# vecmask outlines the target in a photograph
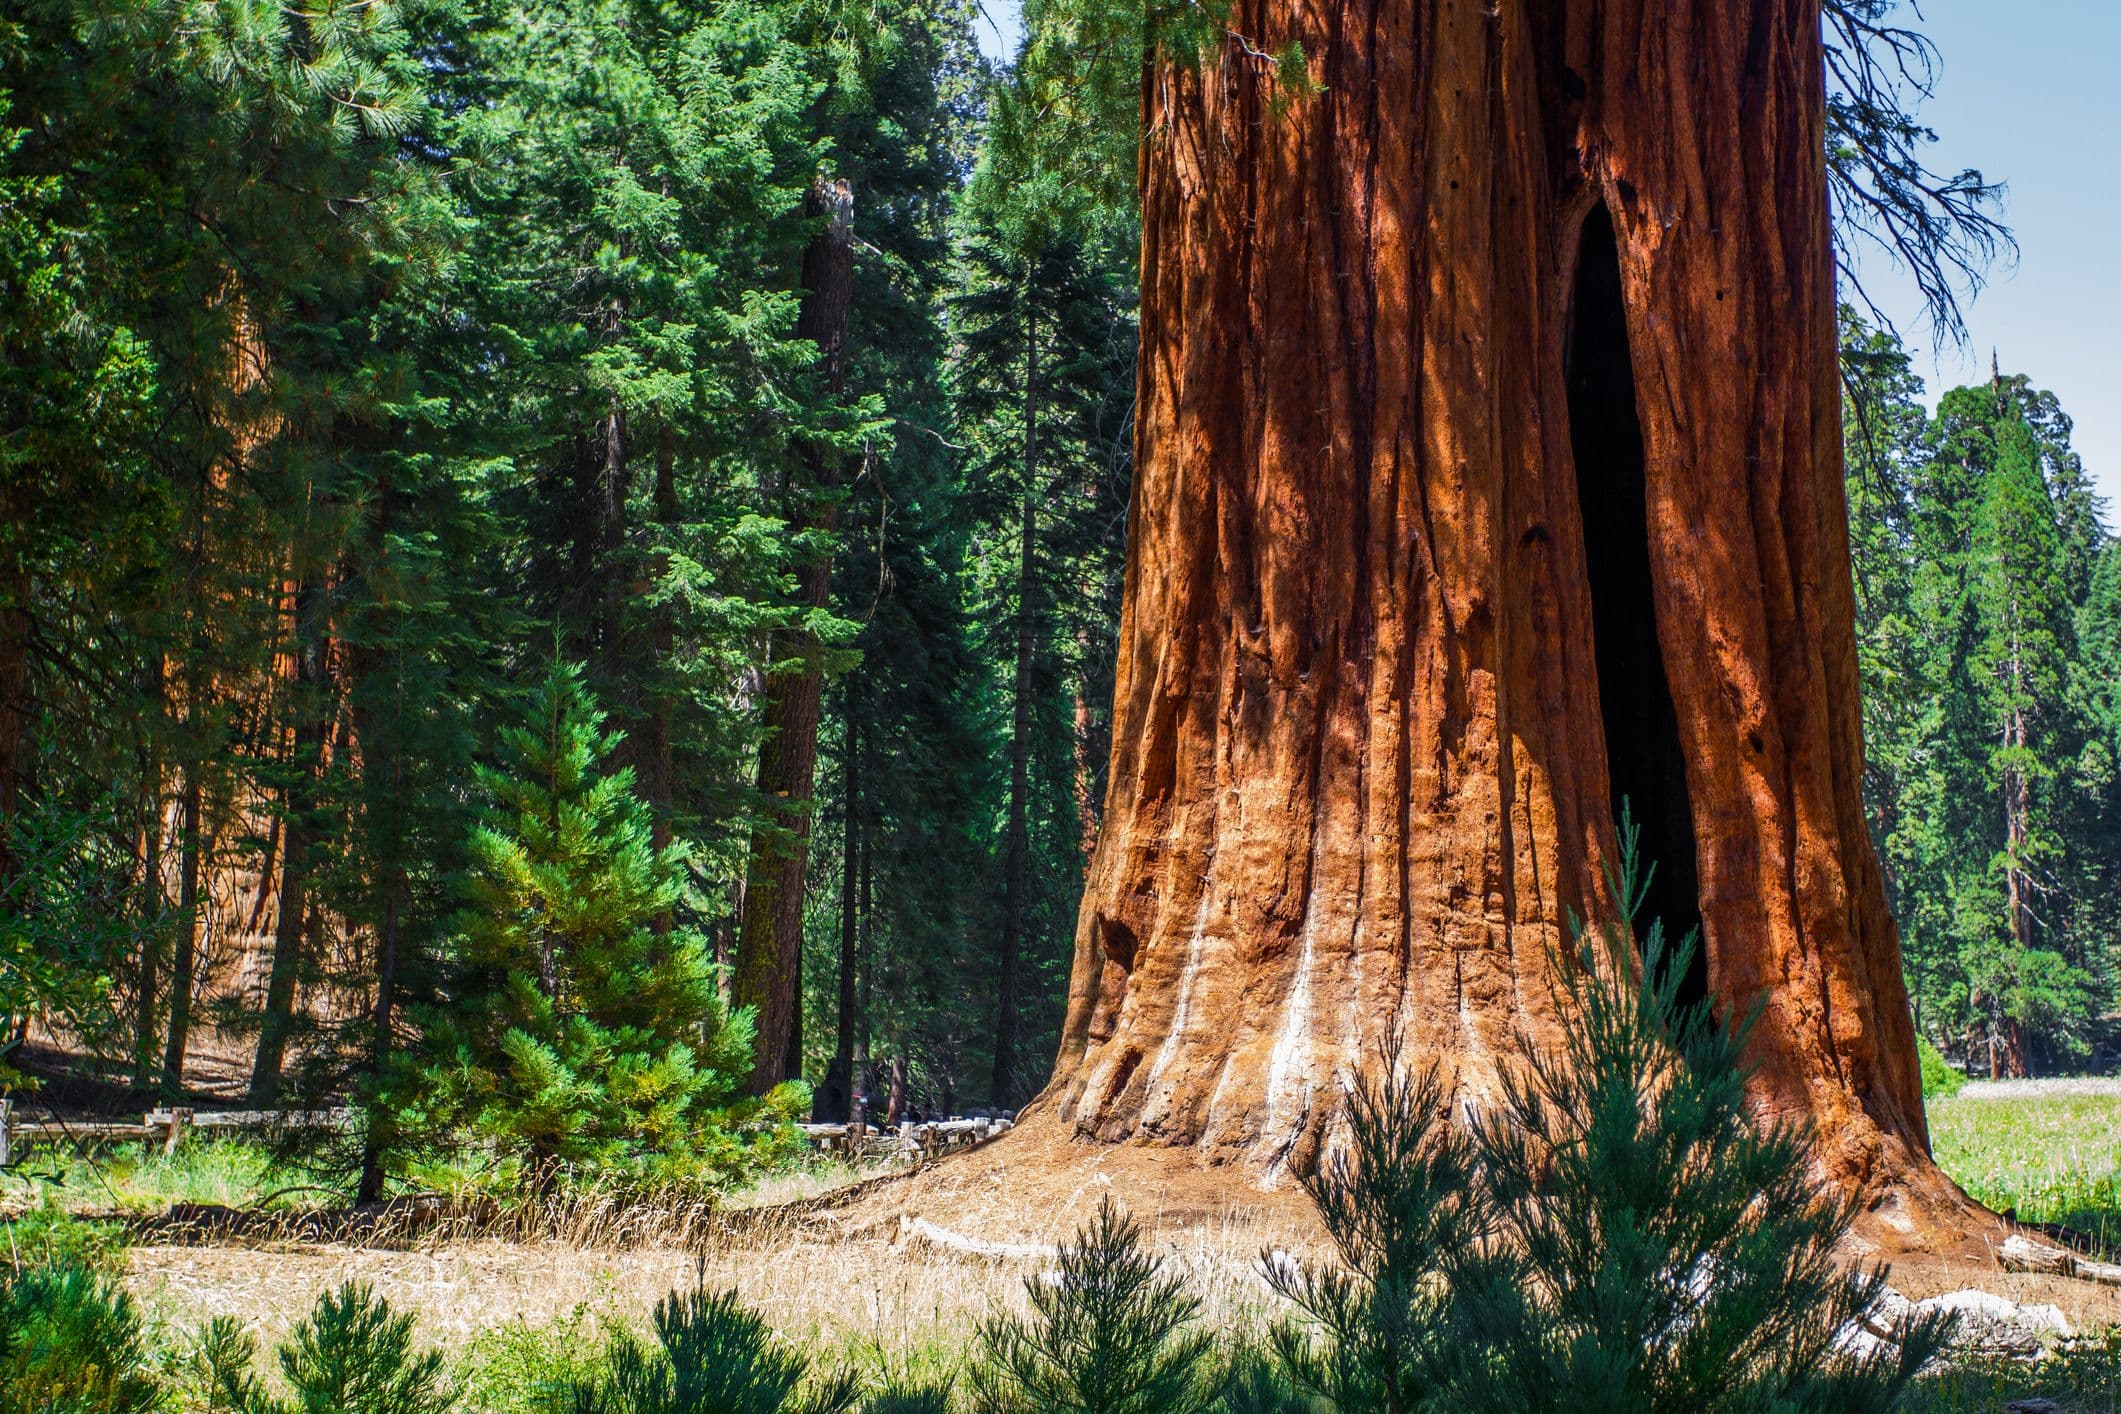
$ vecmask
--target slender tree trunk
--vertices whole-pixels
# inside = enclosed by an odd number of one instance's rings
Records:
[[[2006,831],[2005,869],[2007,914],[2013,942],[2022,951],[2034,947],[2034,931],[2024,865],[2030,826],[2030,791],[2026,773],[2013,761],[2003,772],[2002,790]],[[2003,738],[2007,752],[2022,752],[2027,744],[2026,720],[2020,704],[2022,687],[2014,633],[2012,658],[2008,666],[2012,704],[2007,710]],[[2001,1019],[2001,1073],[2016,1078],[2029,1076],[2030,1067],[2023,1029],[2016,1018],[2006,1016]]]
[[[865,825],[863,829],[860,868],[860,902],[856,936],[857,1006],[852,1070],[853,1086],[853,1117],[866,1120],[866,1100],[876,1089],[871,1039],[871,1013],[873,990],[873,959],[870,949],[870,931],[873,925],[873,851]]]
[[[648,698],[644,772],[651,811],[652,844],[659,852],[673,841],[672,817],[675,806],[673,727],[674,691],[668,673],[674,649],[675,633],[672,608],[667,602],[656,605],[651,616],[651,662],[644,673]],[[680,514],[675,484],[675,434],[667,423],[658,429],[653,510],[658,527],[666,538],[674,535]],[[669,577],[669,554],[659,550],[652,565],[652,582],[661,587]],[[651,923],[656,935],[667,937],[674,928],[674,911],[664,908]]]
[[[31,707],[30,678],[32,624],[32,579],[18,552],[0,571],[0,888],[11,882],[14,873],[13,836],[20,800]]]
[[[158,1006],[164,921],[161,914],[164,903],[163,860],[166,820],[162,784],[162,745],[165,703],[165,666],[160,652],[150,655],[144,692],[146,728],[139,747],[143,794],[143,907],[151,925],[143,930],[136,981],[138,1011],[135,1018],[132,1087],[144,1091],[153,1083],[156,1042],[160,1034]]]
[[[905,1058],[903,1053],[893,1056],[890,1066],[890,1077],[885,1122],[886,1129],[895,1129],[905,1112],[907,1101],[907,1071]]]
[[[858,1002],[859,887],[861,852],[861,748],[855,695],[850,688],[845,697],[845,741],[841,899],[841,933],[838,966],[838,1008],[834,1057],[820,1095],[828,1111],[821,1119],[851,1120],[854,1115],[854,1073]]]
[[[187,1049],[201,915],[199,897],[202,845],[202,792],[199,763],[190,760],[184,764],[179,823],[180,843],[178,923],[171,978],[167,1040],[163,1060],[161,1087],[171,1098],[182,1094],[183,1072]],[[196,713],[196,705],[187,705],[187,716]]]
[[[794,629],[775,638],[775,671],[766,685],[765,732],[757,777],[766,817],[753,835],[732,982],[734,1001],[754,1008],[757,1018],[756,1062],[751,1088],[761,1095],[788,1076],[800,1059],[801,965],[803,893],[823,680],[815,637]],[[823,220],[803,259],[804,297],[795,332],[818,346],[823,388],[835,398],[844,390],[846,337],[852,297],[853,197],[848,183],[821,178],[813,185],[805,210]],[[829,535],[836,523],[837,456],[827,447],[808,446],[802,458],[809,484],[791,487],[792,523],[800,529]],[[829,605],[830,553],[816,555],[799,570],[799,604],[820,611]]]
[[[1106,811],[1080,921],[1062,1050],[1038,1114],[1084,1135],[1184,1144],[1274,1179],[1312,1163],[1337,1120],[1342,1081],[1389,1036],[1445,1064],[1470,1102],[1489,1094],[1518,1034],[1559,1039],[1551,974],[1572,912],[1601,911],[1620,795],[1662,843],[1666,915],[1705,926],[1705,984],[1735,1009],[1761,1002],[1752,1087],[1762,1113],[1815,1121],[1823,1173],[1839,1186],[1900,1199],[1909,1229],[1963,1230],[1978,1212],[1931,1165],[1898,944],[1866,830],[1825,172],[1823,59],[1816,0],[1416,0],[1398,7],[1236,0],[1220,54],[1151,68],[1144,98],[1142,341],[1132,516]],[[1292,95],[1268,59],[1295,43],[1307,57],[1314,90]]]
[[[369,1075],[378,1080],[387,1073],[392,1058],[402,942],[402,922],[406,891],[403,871],[393,862],[384,883],[384,906],[377,933],[375,974],[376,986],[370,1014]],[[385,1176],[384,1162],[389,1139],[371,1116],[364,1138],[356,1201],[365,1205],[382,1201]]]
[[[1035,635],[1035,516],[1038,491],[1039,371],[1036,319],[1028,276],[1026,292],[1023,483],[1021,509],[1009,796],[1006,832],[1003,914],[997,961],[997,1014],[990,1093],[995,1106],[1011,1107],[1017,1098],[1018,973],[1028,904],[1029,870],[1028,812],[1031,684]]]
[[[372,1096],[383,1086],[392,1064],[404,958],[405,918],[411,902],[405,823],[414,808],[406,777],[406,707],[403,667],[394,656],[404,650],[390,645],[392,609],[374,598],[364,611],[368,631],[350,655],[352,721],[363,777],[364,838],[372,855],[369,861],[370,908],[375,919],[374,988],[369,1011],[366,1073]],[[362,1204],[380,1203],[384,1195],[386,1157],[396,1141],[394,1111],[372,1099],[364,1131],[356,1201]],[[384,564],[401,493],[388,480],[377,488],[374,522],[366,552],[371,567]],[[388,693],[374,691],[387,677]]]
[[[295,660],[294,709],[299,718],[293,741],[293,779],[283,798],[277,920],[262,1024],[249,1089],[252,1104],[267,1109],[278,1103],[287,1039],[293,1027],[296,989],[308,917],[307,894],[311,840],[314,829],[315,791],[329,716],[325,686],[325,660],[328,649],[322,622],[322,588],[315,575],[305,575],[297,588],[294,609]]]
[[[614,394],[600,429],[601,455],[598,483],[599,495],[597,549],[599,588],[597,631],[606,679],[615,685],[629,681],[624,625],[628,578],[622,562],[625,545],[627,501],[630,489],[626,439],[627,427],[623,409]]]

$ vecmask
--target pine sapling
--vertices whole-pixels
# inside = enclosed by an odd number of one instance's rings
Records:
[[[137,1306],[111,1276],[69,1263],[18,1268],[0,1266],[0,1414],[148,1414],[164,1405],[163,1391],[150,1372],[147,1347]]]
[[[1033,1315],[998,1314],[981,1327],[983,1359],[974,1363],[969,1378],[977,1408],[996,1411],[1081,1411],[1085,1414],[1190,1414],[1213,1404],[1212,1342],[1208,1334],[1190,1329],[1200,1307],[1177,1274],[1164,1274],[1161,1260],[1149,1252],[1141,1228],[1107,1196],[1090,1222],[1059,1249],[1055,1279],[1028,1278],[1025,1285]]]
[[[778,1338],[760,1315],[744,1306],[734,1291],[711,1294],[699,1289],[687,1294],[670,1293],[658,1304],[654,1319],[655,1342],[650,1344],[621,1331],[613,1337],[599,1369],[545,1392],[543,1403],[554,1414],[776,1414],[784,1409],[799,1414],[841,1414],[857,1402],[858,1384],[850,1373],[832,1373],[805,1386],[811,1363],[801,1351]]]
[[[335,1292],[322,1293],[314,1307],[279,1346],[275,1355],[289,1395],[275,1395],[254,1372],[256,1342],[233,1321],[222,1317],[206,1327],[199,1358],[208,1373],[210,1408],[230,1414],[448,1414],[457,1401],[445,1378],[440,1353],[416,1350],[412,1314],[395,1312],[364,1283],[348,1281]]]
[[[1562,1045],[1553,1051],[1522,1039],[1515,1066],[1503,1068],[1497,1101],[1473,1127],[1473,1156],[1502,1247],[1523,1264],[1519,1279],[1455,1291],[1463,1332],[1487,1331],[1481,1378],[1462,1385],[1459,1408],[1569,1410],[1576,1414],[1774,1410],[1855,1413],[1891,1409],[1950,1334],[1947,1319],[1923,1317],[1904,1324],[1894,1342],[1852,1354],[1843,1334],[1874,1312],[1883,1293],[1883,1271],[1845,1269],[1833,1253],[1855,1216],[1854,1200],[1822,1191],[1810,1176],[1810,1134],[1800,1127],[1748,1113],[1745,1045],[1758,1011],[1728,1025],[1708,1003],[1686,1004],[1679,995],[1695,939],[1671,948],[1654,920],[1638,948],[1634,924],[1649,882],[1635,855],[1636,831],[1623,815],[1621,866],[1609,880],[1619,917],[1591,931],[1577,926],[1573,956],[1560,960]]]
[[[1402,1047],[1389,1037],[1369,1068],[1347,1090],[1346,1142],[1302,1180],[1337,1251],[1338,1265],[1299,1266],[1280,1253],[1266,1253],[1261,1264],[1270,1285],[1302,1311],[1308,1322],[1277,1326],[1272,1341],[1284,1375],[1297,1389],[1338,1411],[1419,1410],[1449,1397],[1465,1346],[1452,1332],[1458,1294],[1501,1279],[1501,1258],[1488,1239],[1488,1215],[1468,1136],[1449,1123],[1449,1094],[1434,1066],[1412,1071],[1394,1063]],[[1246,1405],[1271,1404],[1276,1387],[1260,1369]]]

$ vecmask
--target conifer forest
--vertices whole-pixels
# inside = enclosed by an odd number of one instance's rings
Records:
[[[2121,1058],[2121,525],[2034,348],[1978,349],[1986,375],[1949,387],[1928,351],[1967,350],[1984,287],[2019,260],[2003,172],[1972,170],[1924,117],[1938,87],[1979,77],[1903,0],[1025,0],[169,0],[7,0],[0,17],[0,1155],[11,1232],[74,1253],[69,1125],[218,1110],[279,1117],[253,1145],[259,1211],[395,1212],[438,1191],[550,1214],[596,1201],[719,1212],[762,1184],[893,1177],[894,1228],[985,1255],[1057,1240],[1058,1277],[1009,1283],[955,1373],[775,1345],[767,1322],[688,1265],[653,1315],[495,1396],[364,1286],[329,1292],[295,1324],[225,1325],[81,1394],[36,1311],[75,1311],[150,1344],[106,1254],[14,1266],[0,1301],[0,1410],[444,1410],[1546,1408],[1557,1381],[1594,1409],[1906,1408],[1965,1330],[1949,1306],[1886,1320],[1885,1277],[1844,1257],[1991,1250],[2018,1221],[2090,1290],[2121,1288],[2121,1108],[2087,1109],[2040,1153],[2096,1149],[2063,1198],[1985,1176],[1959,1089],[2055,1079],[2107,1096]],[[1243,1300],[1183,1280],[1149,1215],[1212,1179],[1300,1206],[1320,1245],[1272,1253]],[[864,1166],[859,1135],[972,1118],[989,1153]],[[978,1165],[1064,1228],[963,1224],[948,1175]],[[1613,1325],[1569,1262],[1674,1301]],[[1232,1344],[1257,1301],[1289,1314]]]

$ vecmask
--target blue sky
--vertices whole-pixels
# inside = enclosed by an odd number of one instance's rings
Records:
[[[1917,352],[1915,364],[1932,392],[1986,377],[1992,349],[2006,372],[2023,372],[2056,394],[2076,423],[2074,444],[2108,499],[2107,527],[2121,527],[2121,225],[2121,186],[2112,177],[2111,110],[2116,55],[2121,53],[2121,8],[2108,0],[1926,0],[1920,26],[1939,47],[1942,65],[1934,97],[1921,111],[1938,135],[1932,166],[1951,170],[1971,166],[2009,185],[2004,216],[2021,246],[2015,268],[2000,268],[1967,309],[1968,347],[1938,350],[1919,319],[1919,301],[1909,281],[1866,267],[1863,276]]]
[[[2111,174],[2110,105],[2116,56],[2121,54],[2121,6],[2110,0],[1925,0],[1918,25],[1938,46],[1942,60],[1935,94],[1920,112],[1938,134],[1931,165],[1946,171],[1972,166],[2009,186],[2004,216],[2021,246],[2017,264],[1999,268],[1967,309],[1965,348],[1937,347],[1920,316],[1920,302],[1911,281],[1875,256],[1862,269],[1863,279],[1910,345],[1933,400],[1942,389],[1986,378],[1992,349],[2007,372],[2026,372],[2037,385],[2053,390],[2076,423],[2075,445],[2109,501],[2107,524],[2121,529],[2121,264],[2121,183]],[[980,43],[998,58],[1013,49],[1019,27],[1019,0],[982,0]]]

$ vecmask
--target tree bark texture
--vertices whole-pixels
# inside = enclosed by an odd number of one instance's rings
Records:
[[[757,1010],[754,1092],[764,1094],[790,1073],[790,1051],[798,1052],[803,893],[824,675],[814,637],[797,629],[774,639],[775,668],[767,683],[758,784],[767,817],[753,835],[732,978],[732,999]],[[835,398],[844,390],[846,337],[852,298],[853,200],[849,184],[820,177],[806,201],[806,212],[823,220],[805,252],[802,276],[804,296],[795,332],[818,346],[822,387]],[[836,524],[837,501],[818,493],[830,491],[839,481],[835,454],[825,447],[805,447],[802,461],[810,484],[790,487],[792,519],[800,528],[830,533]],[[829,602],[831,559],[821,554],[799,569],[800,603],[810,610],[824,609]]]
[[[1684,789],[1631,803],[1692,855],[1693,897],[1666,900],[1705,925],[1706,983],[1730,1006],[1765,1002],[1754,1044],[1760,1110],[1815,1120],[1823,1169],[1837,1184],[1964,1204],[1931,1165],[1895,929],[1866,832],[1823,139],[1822,47],[1814,0],[1237,0],[1227,45],[1201,62],[1151,66],[1144,98],[1142,337],[1134,491],[1106,809],[1080,921],[1062,1049],[1040,1108],[1098,1139],[1158,1139],[1275,1175],[1315,1161],[1345,1077],[1389,1035],[1448,1065],[1476,1104],[1519,1034],[1555,1037],[1551,968],[1571,914],[1604,909],[1619,785],[1658,781],[1658,750],[1679,763]],[[1628,568],[1593,574],[1633,539],[1645,596],[1633,670],[1595,621],[1626,616]],[[1268,55],[1302,44],[1315,90],[1277,89]],[[1612,328],[1599,332],[1591,282],[1617,290]],[[1668,742],[1649,718],[1659,688],[1669,695]],[[1619,398],[1595,397],[1617,368]]]
[[[292,741],[291,780],[283,800],[275,929],[262,1022],[249,1089],[251,1102],[262,1109],[275,1106],[280,1094],[287,1042],[294,1026],[296,994],[308,919],[309,851],[316,807],[316,783],[322,760],[330,715],[325,680],[328,648],[319,576],[304,575],[295,594],[293,611],[294,709],[298,723]],[[269,859],[264,877],[272,877]]]

